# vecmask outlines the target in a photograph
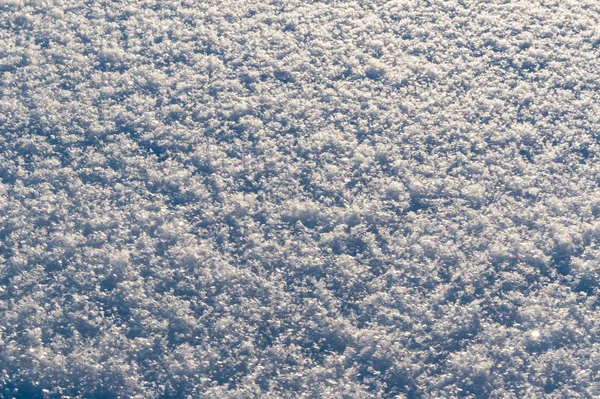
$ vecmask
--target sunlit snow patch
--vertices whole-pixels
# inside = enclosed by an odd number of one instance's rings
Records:
[[[537,330],[532,330],[530,334],[532,338],[536,339],[540,337],[540,332]]]

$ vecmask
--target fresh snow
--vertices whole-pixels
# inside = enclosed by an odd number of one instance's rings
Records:
[[[1,0],[0,5],[0,398],[600,398],[600,145],[600,1],[385,0],[217,0]]]

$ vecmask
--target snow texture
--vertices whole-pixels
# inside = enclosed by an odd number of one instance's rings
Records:
[[[600,146],[600,3],[596,0],[324,0],[117,0],[0,0],[0,398],[600,398]]]

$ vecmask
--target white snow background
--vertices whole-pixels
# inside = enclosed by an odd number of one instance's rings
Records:
[[[600,398],[600,326],[598,288],[600,277],[600,61],[600,3],[596,0],[498,0],[200,1],[0,0],[0,398]]]

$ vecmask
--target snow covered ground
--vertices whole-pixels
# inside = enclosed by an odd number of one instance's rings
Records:
[[[0,397],[7,398],[587,398],[600,397],[600,163],[600,3],[596,0],[444,0],[301,0],[127,0],[1,0],[0,7]]]

